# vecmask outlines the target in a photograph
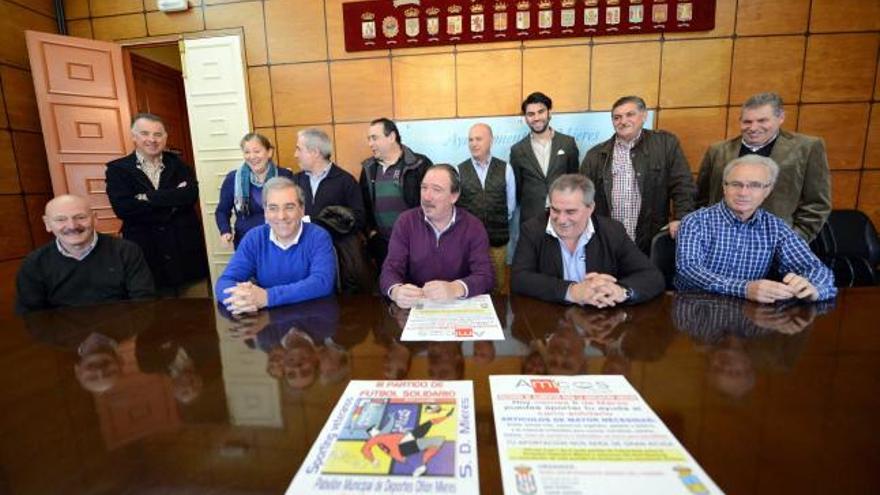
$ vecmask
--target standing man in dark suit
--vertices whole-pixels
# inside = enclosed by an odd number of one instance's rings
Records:
[[[612,105],[612,118],[615,134],[608,140],[595,146],[588,151],[579,171],[592,180],[596,188],[596,214],[616,219],[624,225],[628,234],[644,253],[649,254],[653,237],[664,227],[668,227],[671,236],[675,238],[682,218],[693,210],[695,188],[688,163],[677,137],[667,131],[642,129],[648,114],[644,100],[637,96],[623,96]],[[674,207],[670,216],[670,200]]]
[[[176,154],[164,151],[168,135],[160,117],[147,113],[139,113],[134,118],[130,129],[136,150],[128,156],[109,162],[106,169],[106,191],[115,215],[123,221],[122,231],[123,237],[140,245],[160,293],[177,295],[194,282],[206,278],[207,262],[201,224],[194,207],[198,199],[198,186],[191,170]]]
[[[578,172],[578,149],[575,141],[572,137],[556,131],[549,125],[551,118],[552,100],[543,93],[536,92],[529,95],[521,104],[521,108],[525,123],[530,127],[530,133],[511,148],[509,163],[513,168],[516,179],[517,198],[520,205],[520,224],[530,219],[544,215],[548,202],[548,187],[558,177],[564,174]]]
[[[719,202],[723,197],[723,171],[726,165],[737,157],[753,154],[770,158],[779,165],[779,176],[770,195],[761,207],[779,217],[807,242],[816,237],[832,211],[830,172],[823,140],[817,137],[785,131],[780,128],[785,118],[782,98],[775,93],[760,93],[751,97],[743,104],[740,117],[741,135],[713,144],[707,151],[703,159],[697,180],[697,207],[708,206]]]
[[[550,187],[550,214],[531,219],[524,224],[516,249],[512,268],[511,291],[550,302],[565,302],[602,308],[645,301],[659,295],[664,290],[664,280],[661,273],[630,239],[622,225],[614,219],[593,215],[595,188],[589,179],[579,174],[567,174],[556,179]]]

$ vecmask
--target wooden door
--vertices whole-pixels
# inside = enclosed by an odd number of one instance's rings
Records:
[[[189,120],[192,125],[192,141],[197,178],[200,186],[200,202],[212,284],[216,282],[232,254],[232,248],[221,244],[214,216],[223,179],[228,172],[240,166],[243,160],[239,143],[242,136],[251,129],[246,82],[246,69],[240,36],[232,35],[183,40],[183,69]]]
[[[135,96],[131,112],[149,112],[163,118],[168,136],[166,148],[179,154],[186,164],[193,166],[193,158],[182,73],[178,70],[140,56],[130,52],[131,71]]]
[[[116,233],[122,224],[114,215],[105,192],[104,171],[106,162],[130,153],[134,147],[129,134],[130,114],[121,47],[113,43],[84,39],[26,30],[26,39],[54,195],[70,193],[87,197],[98,218],[97,228],[99,232]]]

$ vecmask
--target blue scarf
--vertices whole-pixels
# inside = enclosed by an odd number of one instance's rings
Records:
[[[234,184],[234,205],[236,216],[244,218],[250,215],[249,201],[250,191],[250,186],[261,188],[266,181],[277,176],[277,166],[270,159],[264,182],[258,182],[258,177],[252,171],[250,167],[247,163],[243,163],[236,172]]]

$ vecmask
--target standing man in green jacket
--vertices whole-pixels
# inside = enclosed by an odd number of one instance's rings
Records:
[[[782,98],[775,93],[760,93],[751,97],[743,104],[740,118],[741,134],[731,139],[713,144],[703,158],[697,181],[697,205],[701,207],[716,203],[723,198],[723,170],[726,164],[738,157],[754,154],[771,158],[779,165],[779,175],[771,194],[762,204],[762,208],[782,218],[802,238],[808,242],[815,238],[827,219],[832,209],[830,175],[829,166],[822,138],[789,132],[780,129],[785,117]]]
[[[694,185],[689,166],[677,137],[667,131],[642,129],[648,114],[644,100],[638,96],[626,96],[617,100],[612,107],[612,121],[616,135],[589,150],[580,168],[580,172],[592,180],[596,189],[596,215],[613,217],[623,224],[628,235],[644,253],[649,254],[652,238],[663,228],[667,226],[672,237],[676,236],[681,218],[694,210]],[[670,199],[674,207],[671,216],[669,209]]]
[[[425,172],[433,164],[427,156],[415,152],[408,147],[402,144],[400,133],[395,123],[388,118],[379,118],[372,121],[368,131],[367,140],[373,156],[362,162],[362,170],[359,181],[366,211],[366,233],[368,250],[377,267],[381,268],[386,255],[393,226],[401,212],[420,205],[420,185]]]

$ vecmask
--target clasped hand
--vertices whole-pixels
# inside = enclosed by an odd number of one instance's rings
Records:
[[[266,290],[250,282],[242,282],[233,287],[224,289],[224,294],[230,295],[222,302],[232,314],[238,314],[250,312],[255,312],[268,305],[268,298]]]
[[[764,303],[771,303],[794,298],[811,301],[816,301],[819,297],[817,288],[805,278],[794,273],[788,273],[780,282],[764,279],[756,280],[749,282],[746,286],[746,298],[753,301]]]
[[[441,281],[436,280],[428,282],[421,288],[412,284],[404,284],[394,287],[390,294],[391,299],[401,308],[411,308],[419,299],[438,300],[447,300],[459,298],[464,296],[464,289],[461,283],[455,281],[451,282]]]
[[[594,272],[586,274],[584,280],[569,287],[569,297],[574,303],[582,305],[591,305],[599,308],[612,307],[626,300],[626,292],[623,287],[617,284],[617,279],[609,274]]]

